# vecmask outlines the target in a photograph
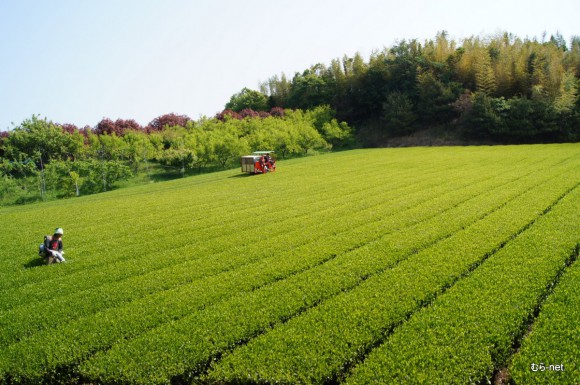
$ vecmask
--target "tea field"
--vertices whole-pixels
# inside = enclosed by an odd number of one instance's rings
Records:
[[[0,341],[0,384],[340,384],[580,384],[580,267],[577,259],[580,249],[580,143],[551,145],[385,149],[356,150],[278,162],[277,172],[255,176],[242,175],[238,169],[55,202],[0,209]],[[58,226],[64,228],[65,264],[47,266],[38,264],[37,245]]]

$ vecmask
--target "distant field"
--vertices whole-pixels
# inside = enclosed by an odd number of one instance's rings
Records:
[[[510,377],[513,384],[580,384],[580,309],[578,256],[580,245],[580,144],[357,150],[279,162],[275,173],[247,177],[236,170],[204,175],[57,202],[0,209],[2,249],[0,253],[0,384],[24,383],[103,384],[273,383],[350,384],[474,384],[499,383]],[[43,236],[63,226],[67,264],[46,266],[37,264],[36,250]]]

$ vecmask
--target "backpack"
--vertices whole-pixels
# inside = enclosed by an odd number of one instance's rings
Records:
[[[47,251],[49,248],[49,243],[52,239],[52,236],[50,235],[45,235],[44,237],[44,241],[43,243],[39,245],[39,250],[38,255],[42,257],[46,257],[48,256],[48,252]]]

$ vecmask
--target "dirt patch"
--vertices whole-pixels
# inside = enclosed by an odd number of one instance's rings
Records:
[[[495,373],[492,379],[492,384],[495,385],[508,385],[510,377],[509,372],[509,370],[506,366]]]

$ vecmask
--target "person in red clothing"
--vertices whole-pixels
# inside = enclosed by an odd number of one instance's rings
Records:
[[[266,154],[265,159],[268,171],[275,171],[275,161],[273,157],[269,154]]]
[[[266,159],[266,158],[263,154],[260,158],[260,168],[262,172],[268,172],[268,165]]]
[[[47,259],[47,263],[58,263],[65,262],[63,255],[64,254],[62,240],[63,232],[63,228],[56,228],[53,236],[49,237],[49,236],[45,237],[44,246],[44,251]]]

